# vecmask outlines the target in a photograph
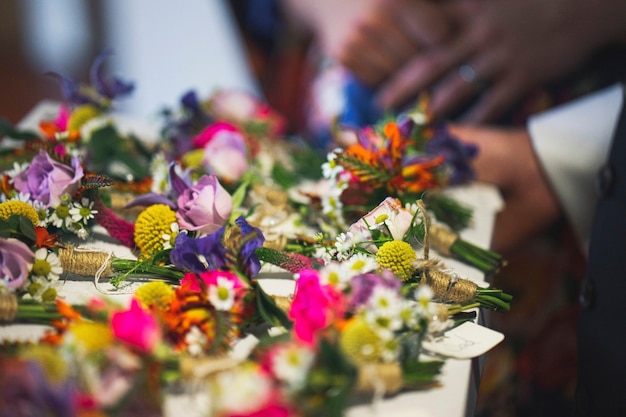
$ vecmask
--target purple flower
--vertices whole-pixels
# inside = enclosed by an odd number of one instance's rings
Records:
[[[225,269],[226,249],[223,244],[224,228],[222,227],[215,232],[206,236],[199,238],[188,237],[187,233],[179,233],[176,238],[175,246],[170,253],[170,259],[173,265],[180,269],[200,273],[208,270]]]
[[[19,416],[35,416],[68,417],[76,415],[75,403],[76,399],[76,387],[69,381],[52,382],[47,380],[46,376],[41,367],[37,362],[26,361],[11,357],[0,358],[0,367],[2,371],[0,375],[0,417]]]
[[[451,176],[449,180],[450,184],[461,184],[471,180],[474,176],[474,171],[471,164],[471,160],[477,155],[478,149],[475,145],[463,143],[455,137],[451,135],[445,127],[440,126],[435,129],[435,135],[426,142],[426,150],[429,155],[443,155],[447,165],[451,165],[452,171]]]
[[[20,241],[12,238],[6,239],[0,237],[0,277],[4,286],[10,289],[16,289],[22,286],[26,280],[29,274],[30,266],[34,261],[34,254],[27,245]]]
[[[57,79],[60,84],[62,94],[65,101],[74,105],[91,104],[98,106],[102,105],[102,98],[112,100],[120,96],[126,95],[132,92],[134,88],[134,83],[125,82],[118,78],[110,76],[105,76],[103,64],[105,59],[112,54],[112,50],[106,49],[97,56],[90,70],[90,79],[91,85],[98,95],[93,94],[90,89],[86,89],[80,84],[61,74],[50,72],[46,74]]]
[[[65,194],[73,195],[78,189],[80,180],[84,174],[80,160],[76,157],[72,157],[70,167],[52,159],[45,151],[40,150],[39,154],[33,158],[28,168],[22,173],[15,177],[14,184],[16,190],[23,193],[28,193],[34,199],[44,204],[49,207],[53,207],[59,204],[62,196]]]
[[[241,244],[237,257],[239,266],[244,274],[249,277],[254,277],[260,272],[261,264],[256,252],[257,248],[262,247],[265,239],[260,229],[252,226],[246,221],[244,217],[240,216],[234,222],[240,227],[242,235]]]
[[[227,222],[232,210],[232,197],[221,185],[216,176],[212,174],[211,176],[204,175],[198,180],[197,184],[189,187],[182,192],[178,197],[177,202],[178,208],[176,214],[179,224],[182,229],[196,231],[203,234],[211,233],[217,230]]]
[[[349,308],[354,311],[359,307],[367,303],[375,287],[382,286],[399,291],[402,282],[396,278],[391,271],[386,270],[379,274],[369,273],[354,276],[351,280],[352,291],[349,300]]]

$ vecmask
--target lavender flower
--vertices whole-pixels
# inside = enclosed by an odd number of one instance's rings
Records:
[[[215,232],[206,236],[199,238],[192,238],[186,233],[179,233],[176,238],[174,249],[170,253],[170,259],[173,265],[182,270],[188,270],[196,273],[200,273],[208,270],[223,269],[226,267],[226,249],[222,243],[225,229],[223,227]]]

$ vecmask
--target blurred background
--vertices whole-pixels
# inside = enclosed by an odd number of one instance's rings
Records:
[[[163,0],[139,0],[130,2],[122,0],[96,0],[87,2],[80,0],[4,0],[0,6],[0,85],[3,97],[0,104],[0,113],[14,122],[43,97],[60,98],[58,86],[51,78],[42,75],[49,71],[58,72],[76,80],[87,80],[89,68],[95,56],[106,48],[112,48],[114,52],[107,64],[111,71],[126,80],[135,82],[135,90],[131,97],[120,102],[120,110],[143,117],[150,117],[162,106],[174,106],[184,92],[192,88],[205,96],[215,88],[239,88],[258,93],[256,82],[251,72],[229,3],[222,1],[187,0],[182,7],[178,2]]]
[[[204,96],[216,88],[239,88],[261,94],[293,122],[301,117],[295,104],[301,101],[307,70],[305,62],[307,40],[299,38],[297,33],[282,34],[279,50],[255,28],[249,26],[240,1],[190,0],[179,2],[164,0],[1,0],[0,9],[0,116],[16,124],[40,99],[61,99],[60,90],[53,79],[44,75],[48,70],[62,73],[75,80],[87,81],[91,62],[103,48],[113,48],[114,54],[107,63],[113,73],[137,85],[131,98],[123,100],[121,109],[137,116],[151,118],[164,106],[174,107],[184,92],[192,88]],[[494,285],[513,293],[515,297],[510,314],[492,314],[492,327],[506,334],[505,341],[486,356],[476,415],[483,417],[571,415],[576,375],[576,356],[577,290],[584,267],[584,258],[575,246],[571,229],[559,222],[546,235],[509,257],[509,266],[495,277]],[[277,23],[269,17],[262,23],[267,27]],[[260,5],[264,0],[253,0],[250,4]]]

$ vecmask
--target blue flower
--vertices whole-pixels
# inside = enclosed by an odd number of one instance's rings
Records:
[[[239,266],[244,274],[249,277],[254,277],[259,273],[261,266],[260,261],[256,253],[256,249],[262,247],[265,239],[260,229],[252,226],[246,221],[244,217],[240,216],[234,222],[240,227],[242,235],[242,243],[237,256]]]
[[[223,227],[215,232],[206,236],[199,238],[190,237],[187,233],[181,233],[177,235],[175,242],[175,246],[170,253],[170,260],[174,266],[182,270],[188,270],[196,273],[200,273],[209,270],[226,269],[227,265],[227,251],[223,244],[223,238],[225,229]]]

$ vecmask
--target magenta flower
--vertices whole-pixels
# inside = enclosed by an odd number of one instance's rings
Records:
[[[247,169],[248,165],[248,151],[245,139],[242,132],[232,125],[224,122],[217,122],[208,127],[194,139],[194,146],[198,148],[204,148],[204,154],[202,162],[203,168],[208,172],[216,174],[221,179],[229,182],[238,181]]]
[[[160,339],[160,330],[154,317],[142,309],[137,299],[133,298],[131,302],[131,307],[127,310],[114,313],[111,318],[111,325],[115,337],[133,347],[146,352],[150,352],[153,350]]]
[[[340,317],[344,311],[344,299],[341,293],[331,286],[327,285],[324,286],[320,285],[318,272],[314,270],[304,270],[299,273],[294,296],[289,313],[289,317],[294,321],[294,330],[297,337],[302,341],[310,344],[314,342],[316,334],[327,326],[333,317]]]
[[[6,239],[0,237],[0,277],[4,286],[10,289],[16,289],[22,286],[26,280],[29,274],[30,267],[34,261],[34,254],[27,245],[20,241],[12,238]]]
[[[211,176],[204,175],[199,179],[196,185],[188,187],[178,197],[177,202],[178,208],[176,214],[181,229],[196,231],[203,234],[211,233],[216,231],[227,222],[231,213],[233,204],[231,195],[225,190],[219,182],[216,176],[212,174]]]
[[[44,151],[40,150],[39,154],[34,157],[26,170],[15,177],[14,182],[15,189],[20,192],[29,194],[35,200],[39,201],[49,207],[53,207],[59,204],[62,196],[65,194],[73,195],[78,189],[80,181],[84,174],[82,166],[79,159],[76,157],[71,158],[71,167],[54,160]]]

